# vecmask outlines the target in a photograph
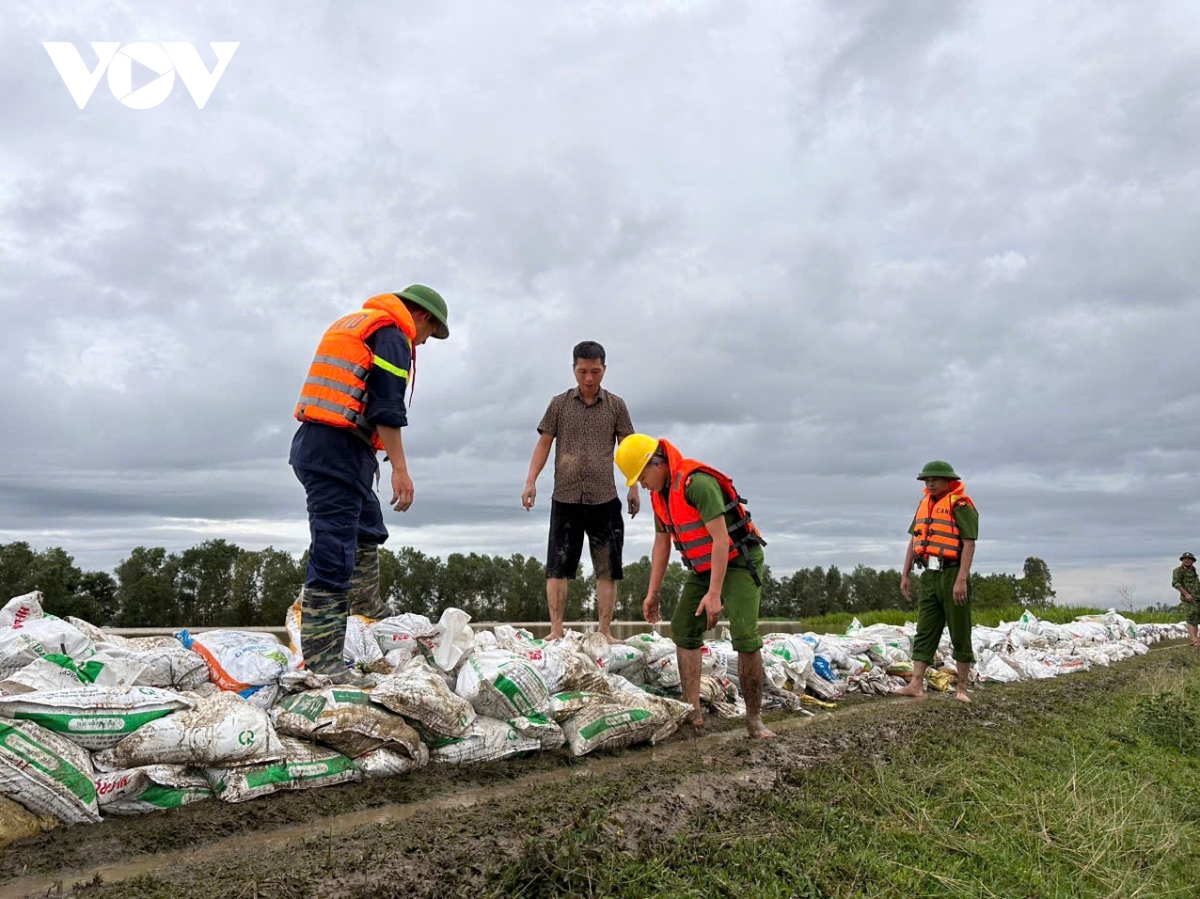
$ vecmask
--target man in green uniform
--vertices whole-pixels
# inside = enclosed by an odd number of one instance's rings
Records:
[[[970,703],[966,688],[971,665],[974,661],[971,640],[971,612],[969,576],[978,534],[978,514],[961,481],[950,464],[940,460],[927,463],[917,478],[925,483],[925,492],[909,530],[911,536],[902,569],[901,590],[906,600],[910,600],[910,573],[914,563],[925,569],[920,581],[921,595],[918,606],[918,631],[913,643],[914,679],[898,694],[923,699],[926,668],[933,663],[944,627],[949,628],[957,674],[956,700]]]
[[[1180,556],[1181,565],[1172,572],[1172,587],[1178,590],[1186,611],[1186,622],[1190,642],[1193,647],[1200,647],[1200,596],[1200,579],[1195,568],[1196,557],[1190,552],[1185,552]]]
[[[637,483],[650,492],[655,515],[656,537],[652,548],[650,581],[643,605],[644,619],[652,624],[661,620],[659,596],[674,540],[690,572],[671,620],[671,635],[676,645],[683,697],[694,709],[688,723],[701,728],[704,720],[699,698],[704,633],[716,626],[723,604],[728,612],[732,647],[738,654],[738,679],[746,704],[746,724],[750,738],[763,739],[775,736],[763,723],[761,711],[764,674],[758,625],[765,543],[738,496],[731,480],[715,469],[696,460],[686,459],[667,441],[636,433],[623,439],[614,457],[630,488]]]

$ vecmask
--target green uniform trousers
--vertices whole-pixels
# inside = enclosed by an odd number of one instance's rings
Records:
[[[925,571],[920,578],[921,597],[918,606],[917,634],[913,642],[913,660],[933,664],[944,627],[948,627],[953,648],[953,656],[956,661],[970,663],[975,662],[971,640],[971,591],[968,583],[968,596],[966,604],[960,606],[954,602],[953,591],[960,569],[956,567],[935,571]]]
[[[762,587],[755,584],[753,575],[749,567],[729,566],[722,587],[722,600],[729,622],[732,647],[737,652],[752,653],[762,648],[763,643],[758,631],[758,619]],[[709,589],[710,581],[709,574],[690,573],[681,590],[679,601],[671,620],[671,637],[678,647],[685,649],[702,649],[704,635],[707,630],[706,615],[695,615],[699,604]],[[760,549],[755,559],[752,555],[751,561],[761,580],[763,563]]]

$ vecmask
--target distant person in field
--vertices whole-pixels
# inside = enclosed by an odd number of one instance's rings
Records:
[[[1200,647],[1200,579],[1195,568],[1196,557],[1190,552],[1185,552],[1180,557],[1181,565],[1174,569],[1172,576],[1172,587],[1178,591],[1186,612],[1187,630],[1192,647]]]
[[[569,580],[576,578],[586,533],[596,581],[599,631],[610,643],[617,642],[611,633],[618,581],[623,578],[624,523],[612,469],[614,445],[634,431],[624,399],[600,387],[607,369],[604,347],[593,341],[583,341],[573,348],[573,373],[577,386],[552,398],[538,427],[539,439],[534,449],[521,498],[525,510],[532,510],[537,496],[536,483],[554,446],[555,459],[546,568],[548,605],[551,621],[550,641],[562,638]],[[640,509],[639,490],[634,482],[627,493],[627,507],[631,519]]]
[[[695,459],[686,459],[669,441],[635,433],[621,441],[614,459],[630,486],[639,482],[652,495],[656,534],[652,550],[650,581],[642,612],[651,625],[661,620],[659,595],[674,543],[689,571],[671,621],[684,699],[694,707],[688,722],[695,728],[703,727],[704,719],[699,697],[704,633],[716,626],[724,604],[728,611],[733,648],[738,654],[738,677],[746,705],[746,723],[750,738],[767,738],[775,736],[763,723],[761,712],[764,677],[758,621],[764,565],[763,539],[729,477]]]
[[[898,693],[922,700],[925,694],[925,671],[933,663],[944,627],[949,627],[957,676],[956,699],[969,704],[967,685],[971,664],[975,661],[972,648],[971,594],[969,578],[978,532],[978,513],[961,480],[948,462],[932,461],[926,464],[918,476],[926,488],[909,530],[911,536],[902,569],[901,590],[906,600],[910,600],[910,574],[914,564],[925,570],[920,581],[917,634],[913,642],[914,672],[912,682]]]
[[[390,467],[391,508],[406,512],[414,501],[414,485],[407,467],[401,432],[408,422],[404,396],[415,367],[415,348],[430,338],[448,338],[447,304],[434,289],[414,284],[402,291],[371,297],[360,309],[335,321],[321,338],[294,412],[301,423],[292,441],[289,462],[306,493],[311,542],[302,599],[301,647],[306,669],[344,683],[356,680],[342,659],[348,614],[377,618],[392,614],[379,595],[379,547],[388,537],[374,485],[379,476],[378,451],[385,450]]]

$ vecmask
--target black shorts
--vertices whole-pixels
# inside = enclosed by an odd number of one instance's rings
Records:
[[[581,559],[584,535],[588,537],[589,548],[596,578],[623,579],[622,557],[624,536],[621,499],[617,498],[607,503],[597,504],[564,503],[552,499],[546,571],[548,578],[574,579]]]

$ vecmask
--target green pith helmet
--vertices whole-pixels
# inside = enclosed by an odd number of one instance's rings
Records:
[[[440,326],[432,336],[438,339],[445,339],[449,336],[447,304],[438,292],[429,287],[419,284],[413,284],[394,295],[400,298],[411,302],[426,310],[439,322]]]
[[[927,462],[917,477],[918,480],[924,480],[928,478],[943,478],[951,480],[958,480],[959,476],[955,472],[952,466],[947,462],[939,460]]]
[[[1196,556],[1190,552],[1184,552],[1180,557],[1180,561],[1187,560],[1189,559],[1196,562]]]

